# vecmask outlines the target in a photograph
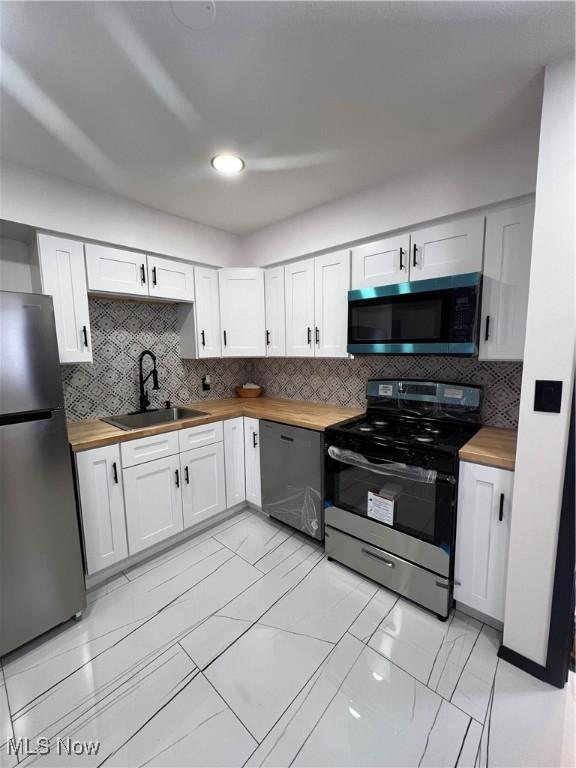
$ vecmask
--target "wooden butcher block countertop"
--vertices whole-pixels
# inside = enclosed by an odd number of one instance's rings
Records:
[[[460,449],[459,456],[461,460],[514,471],[515,463],[517,434],[515,430],[509,429],[489,427],[482,427],[467,444]]]
[[[152,435],[242,416],[264,419],[323,432],[328,426],[363,413],[363,409],[347,408],[308,401],[291,400],[263,397],[250,399],[246,398],[233,398],[218,400],[206,400],[193,402],[185,405],[204,412],[208,415],[165,424],[125,431],[99,420],[68,422],[69,442],[73,451],[77,452]]]

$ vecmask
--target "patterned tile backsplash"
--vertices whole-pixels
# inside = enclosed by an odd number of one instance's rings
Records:
[[[294,399],[306,399],[342,405],[364,407],[366,379],[376,376],[426,378],[483,385],[483,423],[494,426],[517,427],[522,364],[514,362],[482,362],[477,360],[440,357],[368,357],[351,360],[334,359],[318,360],[286,358],[245,360],[241,359],[180,360],[176,305],[99,299],[91,297],[89,302],[94,364],[62,365],[63,384],[68,418],[75,420],[94,418],[135,410],[138,406],[138,357],[145,348],[156,353],[160,388],[158,392],[149,391],[153,405],[162,406],[165,400],[182,403],[203,399],[214,399],[234,396],[234,386],[251,379],[265,387],[268,395]],[[207,374],[213,379],[210,392],[201,392],[201,377]]]
[[[181,405],[194,400],[223,398],[234,396],[234,386],[245,382],[251,375],[251,362],[244,360],[182,360],[179,356],[179,335],[177,329],[177,305],[171,304],[108,300],[90,297],[89,306],[94,363],[61,366],[67,417],[72,420],[87,419],[133,411],[139,407],[138,368],[139,354],[148,348],[156,355],[160,390],[152,392],[150,379],[147,388],[153,406],[163,406],[166,399]],[[210,392],[202,392],[201,377],[207,374],[211,376],[212,384]],[[146,371],[151,361],[145,360]]]
[[[490,362],[449,357],[411,356],[361,357],[352,360],[340,359],[261,359],[253,361],[253,379],[265,388],[268,395],[289,398],[316,400],[340,405],[364,407],[366,382],[371,377],[403,377],[475,384],[483,387],[482,421],[485,425],[517,428],[522,370],[522,364],[517,362]]]

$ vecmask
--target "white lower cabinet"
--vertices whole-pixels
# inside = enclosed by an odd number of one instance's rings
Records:
[[[165,539],[183,530],[180,458],[179,454],[147,462],[124,470],[124,484],[129,553],[132,555]]]
[[[254,418],[244,417],[245,468],[246,492],[246,500],[259,507],[262,505],[261,493],[260,447],[259,436],[259,420]]]
[[[455,580],[454,597],[458,602],[500,622],[504,620],[505,597],[514,473],[510,471],[462,461],[460,465],[455,566]]]
[[[237,417],[224,422],[224,446],[226,493],[226,506],[229,508],[246,500],[245,467],[244,417]]]
[[[76,456],[76,463],[87,571],[91,575],[124,559],[128,556],[122,477],[119,444],[79,452]]]
[[[201,522],[224,510],[226,505],[224,462],[223,444],[221,442],[184,452],[180,456],[180,461],[182,481],[182,503],[184,527],[188,528]]]

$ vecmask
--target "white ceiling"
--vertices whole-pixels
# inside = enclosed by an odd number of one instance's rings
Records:
[[[570,2],[367,2],[216,2],[216,21],[205,29],[189,29],[177,20],[169,2],[1,2],[2,88],[1,123],[3,156],[26,167],[122,195],[157,208],[236,233],[246,233],[306,209],[438,161],[466,147],[516,131],[538,120],[542,69],[546,62],[570,51],[574,34],[574,5]],[[237,151],[246,159],[247,171],[235,180],[218,177],[209,168],[209,157],[221,150]],[[210,22],[210,0],[200,4],[178,3],[179,12],[190,11],[196,27]]]

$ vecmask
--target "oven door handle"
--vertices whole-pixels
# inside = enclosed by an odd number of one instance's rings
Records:
[[[424,468],[391,461],[381,464],[370,462],[365,456],[349,450],[337,448],[336,446],[329,446],[328,451],[328,455],[336,461],[380,474],[395,477],[399,477],[424,483],[434,484],[438,477],[438,473],[434,470],[429,470]],[[445,479],[443,475],[441,479]]]

